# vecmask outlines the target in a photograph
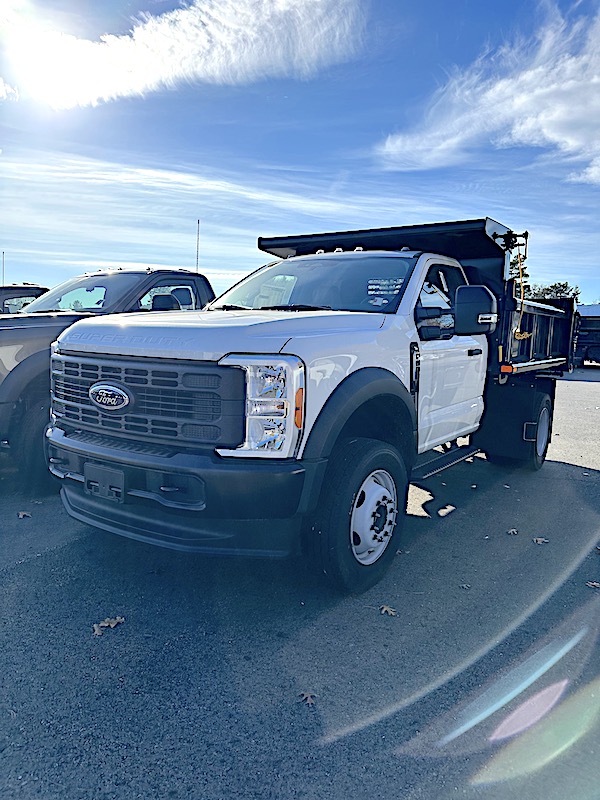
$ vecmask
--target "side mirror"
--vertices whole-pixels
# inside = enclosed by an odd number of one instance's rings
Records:
[[[445,311],[440,307],[435,307],[415,306],[414,316],[417,326],[420,339],[424,341],[428,341],[441,338],[440,319]],[[436,320],[435,324],[428,324],[428,322]]]
[[[468,335],[485,334],[494,332],[498,321],[497,304],[496,298],[486,286],[480,285],[473,286],[459,286],[456,291],[455,298],[455,313],[454,334],[459,335]]]
[[[415,320],[417,324],[428,320],[439,319],[445,311],[440,307],[435,307],[415,306]]]

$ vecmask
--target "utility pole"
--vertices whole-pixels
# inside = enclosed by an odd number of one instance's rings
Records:
[[[199,270],[199,235],[200,225],[200,221],[198,218],[197,223],[197,237],[196,258],[196,272],[200,271]]]

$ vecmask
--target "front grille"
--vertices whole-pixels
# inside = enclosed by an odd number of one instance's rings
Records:
[[[206,362],[177,362],[165,367],[164,363],[148,359],[132,361],[124,358],[77,358],[70,355],[54,355],[52,361],[52,388],[53,412],[60,423],[71,429],[95,431],[132,440],[147,439],[183,446],[237,447],[244,439],[245,384],[243,371],[235,367],[221,366]],[[131,400],[121,411],[99,408],[90,398],[89,389],[100,381],[125,391]]]

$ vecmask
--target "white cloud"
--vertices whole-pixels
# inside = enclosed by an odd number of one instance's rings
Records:
[[[195,0],[186,6],[158,16],[146,15],[134,25],[127,35],[103,35],[98,42],[87,40],[40,25],[29,8],[20,0],[7,15],[7,50],[19,91],[58,108],[69,108],[172,87],[184,81],[228,85],[244,84],[270,77],[309,77],[322,67],[351,57],[359,45],[364,17],[358,0]]]
[[[12,99],[16,99],[18,96],[18,92],[12,87],[8,84],[0,77],[0,100]]]
[[[491,143],[497,148],[528,146],[544,148],[575,164],[571,179],[600,184],[600,13],[594,18],[581,18],[570,24],[553,8],[550,17],[534,41],[521,41],[494,54],[484,56],[468,70],[455,73],[444,87],[437,92],[422,123],[417,129],[388,136],[376,150],[388,168],[408,171],[430,169],[460,164],[478,156],[482,145]]]
[[[170,169],[126,165],[99,159],[10,147],[0,157],[0,184],[3,188],[3,244],[9,281],[28,280],[52,285],[71,276],[106,265],[132,265],[195,266],[197,221],[200,217],[200,267],[219,291],[269,259],[256,248],[257,235],[267,236],[431,222],[488,215],[518,230],[530,230],[530,273],[536,283],[566,280],[581,285],[585,302],[594,302],[600,295],[600,286],[593,256],[599,249],[596,187],[566,183],[557,193],[554,177],[539,176],[531,187],[531,173],[523,172],[494,178],[493,187],[479,171],[461,170],[463,185],[457,185],[456,176],[405,174],[400,183],[396,174],[355,175],[344,183],[344,173],[310,172],[303,167],[270,170],[263,162],[231,161],[227,172],[200,165]]]
[[[256,248],[257,236],[389,225],[448,218],[448,210],[439,199],[421,204],[413,195],[399,194],[396,185],[384,189],[379,180],[338,188],[330,177],[289,169],[270,178],[262,165],[258,173],[251,163],[239,164],[237,173],[196,167],[187,171],[132,166],[88,158],[27,150],[0,155],[0,182],[3,186],[3,245],[12,268],[11,279],[36,280],[53,284],[71,275],[104,265],[157,264],[188,267],[195,265],[196,221],[200,217],[200,266],[219,290],[269,259]]]

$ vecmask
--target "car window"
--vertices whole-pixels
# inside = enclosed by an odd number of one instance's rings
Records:
[[[146,311],[155,310],[195,310],[201,307],[201,303],[198,299],[194,283],[191,281],[161,281],[145,293],[140,299],[134,310]],[[161,298],[164,296],[170,297],[170,301],[160,301],[155,298]],[[171,309],[166,309],[168,304]]]
[[[428,307],[438,306],[444,309],[453,309],[454,301],[456,290],[459,286],[468,284],[461,269],[450,265],[433,265],[429,269],[420,294],[419,300],[423,306]]]
[[[96,284],[85,287],[78,287],[70,291],[68,291],[59,298],[55,306],[56,310],[71,310],[76,311],[93,310],[97,310],[103,307],[105,301],[106,291],[106,286]]]
[[[16,313],[36,299],[37,295],[29,295],[23,295],[7,298],[4,303],[6,313]]]
[[[427,319],[416,323],[419,329],[424,326],[441,328],[439,338],[451,338],[454,332],[454,301],[456,290],[460,285],[466,285],[467,281],[461,269],[453,266],[436,264],[429,268],[421,289],[417,303],[417,307],[430,308],[439,308],[442,312],[439,316]]]
[[[73,278],[60,284],[36,299],[24,308],[24,313],[48,312],[53,311],[79,311],[104,313],[117,306],[120,312],[123,299],[141,279],[139,273],[129,273],[125,271],[116,271],[100,275],[89,275]]]
[[[291,258],[267,266],[254,273],[220,297],[210,308],[218,309],[223,306],[235,305],[246,309],[266,309],[285,306],[295,309],[307,306],[335,310],[394,313],[397,308],[405,286],[414,266],[415,258],[389,254],[363,253],[347,253],[342,256],[329,254]]]

